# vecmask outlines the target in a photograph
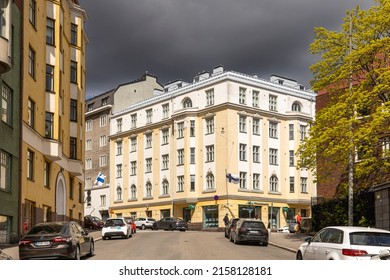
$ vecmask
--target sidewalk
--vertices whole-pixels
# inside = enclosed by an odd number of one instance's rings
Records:
[[[295,253],[299,247],[304,241],[305,238],[309,236],[305,234],[285,233],[277,232],[271,232],[269,238],[269,245],[278,247]],[[8,245],[5,247],[0,247],[3,252],[8,255],[14,260],[19,260],[18,249],[18,245],[16,244],[14,245]],[[92,235],[95,241],[101,240],[101,231],[92,231],[88,234]],[[2,259],[0,256],[0,260]]]

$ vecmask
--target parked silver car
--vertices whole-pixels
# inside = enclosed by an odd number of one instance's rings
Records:
[[[147,217],[139,217],[134,220],[134,222],[137,228],[139,228],[143,230],[147,229],[145,228],[153,229],[153,226],[156,221],[155,219]]]

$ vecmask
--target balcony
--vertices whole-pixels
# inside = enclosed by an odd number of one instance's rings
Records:
[[[49,139],[44,139],[43,142],[43,153],[49,160],[53,161],[57,161],[61,159],[62,149],[62,148],[59,142],[55,140]]]
[[[8,55],[8,51],[9,47],[8,44],[8,40],[2,37],[0,37],[0,74],[2,74],[8,72],[11,68],[11,63],[10,59]]]
[[[83,167],[83,165],[81,161],[77,160],[69,160],[68,171],[72,176],[82,176],[80,175],[84,174]]]

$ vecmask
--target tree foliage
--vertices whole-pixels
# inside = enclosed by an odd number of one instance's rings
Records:
[[[329,102],[327,106],[318,111],[310,130],[310,136],[301,145],[298,152],[301,159],[298,163],[298,168],[305,167],[317,172],[317,180],[324,182],[329,178],[329,172],[337,168],[347,170],[349,154],[353,152],[355,163],[354,177],[367,186],[378,182],[379,174],[389,174],[390,166],[388,150],[384,149],[390,138],[390,71],[389,67],[390,33],[390,0],[376,0],[374,6],[367,10],[361,10],[359,6],[352,10],[348,11],[339,31],[331,31],[321,27],[315,28],[315,36],[314,41],[310,46],[311,53],[320,57],[319,61],[310,67],[314,77],[311,83],[312,89],[317,92],[326,91],[329,97]],[[317,161],[321,157],[321,166],[317,167]]]

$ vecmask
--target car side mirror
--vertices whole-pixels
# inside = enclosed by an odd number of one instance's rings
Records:
[[[307,237],[303,240],[306,242],[310,244],[312,240],[312,238],[311,237]]]

